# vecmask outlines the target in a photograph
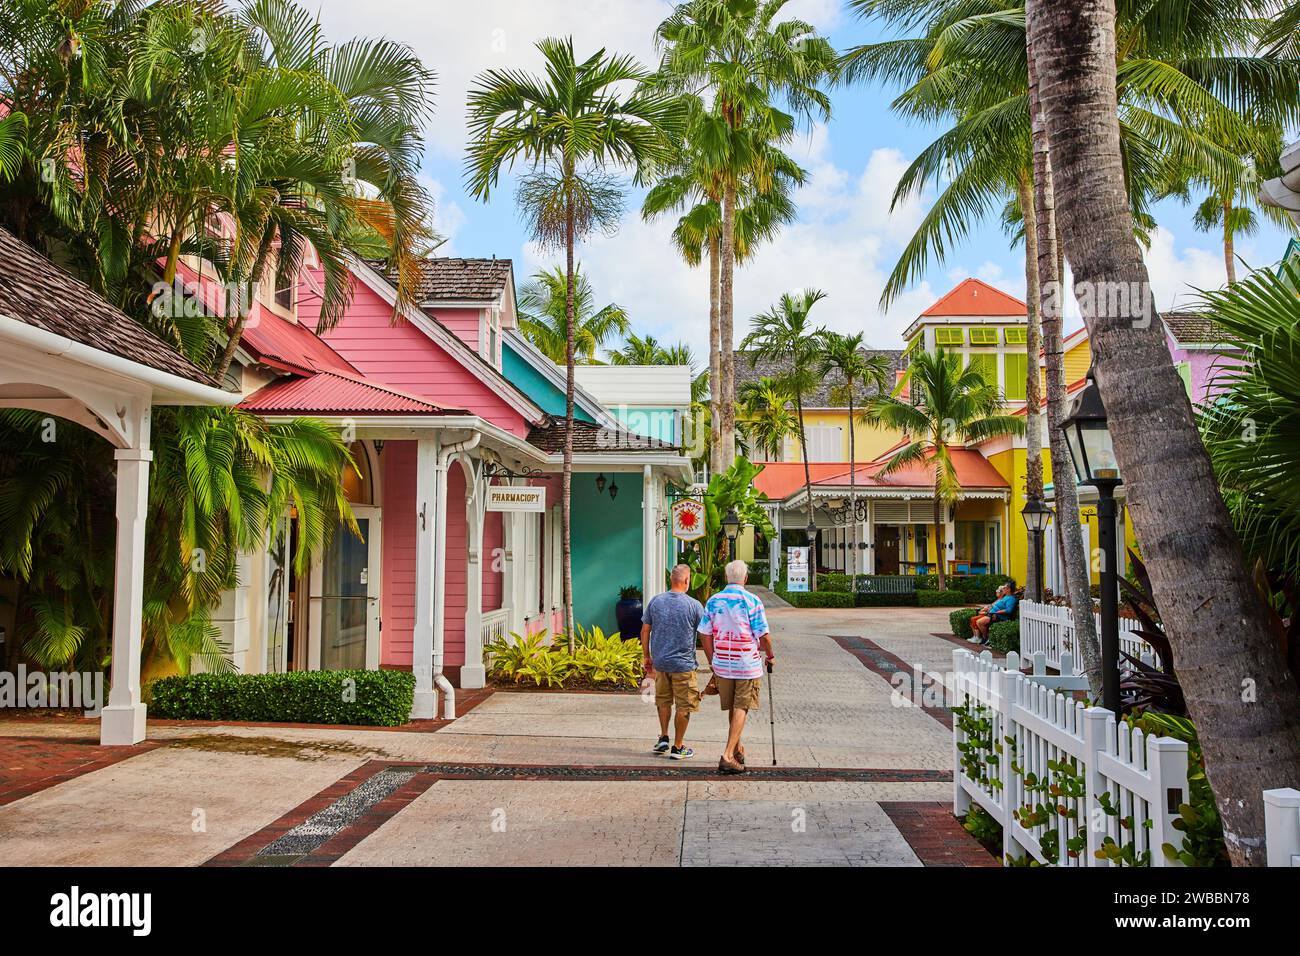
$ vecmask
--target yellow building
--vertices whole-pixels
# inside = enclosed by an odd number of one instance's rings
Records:
[[[883,476],[880,469],[904,436],[857,422],[854,427],[857,468],[849,468],[848,410],[829,401],[835,381],[827,381],[805,399],[813,521],[818,528],[819,566],[832,570],[887,574],[934,573],[941,559],[949,573],[1003,573],[1023,583],[1030,558],[1028,536],[1021,514],[1025,502],[1026,444],[1023,437],[1001,437],[958,450],[954,456],[963,491],[955,506],[940,508],[945,554],[938,555],[932,475],[919,466]],[[885,352],[900,377],[913,350],[943,348],[967,366],[976,366],[1001,393],[1010,412],[1024,414],[1029,357],[1026,350],[1027,312],[1025,303],[978,279],[967,278],[920,315],[904,332],[905,349]],[[810,498],[798,442],[788,438],[779,461],[769,463],[755,483],[773,501],[769,510],[778,533],[764,555],[751,539],[741,543],[740,554],[779,558],[781,544],[804,544]],[[1081,389],[1091,358],[1086,334],[1081,330],[1066,338],[1066,380],[1073,390]],[[1079,489],[1086,547],[1092,552],[1097,542],[1096,515],[1092,489]],[[1063,588],[1054,527],[1045,537],[1045,579],[1055,591]],[[736,369],[740,379],[782,374],[782,367],[762,363],[754,369],[742,355]],[[1045,419],[1040,416],[1047,497],[1051,500],[1051,475]],[[1099,565],[1091,560],[1094,584],[1099,578]],[[1132,546],[1132,532],[1125,522],[1124,539]]]

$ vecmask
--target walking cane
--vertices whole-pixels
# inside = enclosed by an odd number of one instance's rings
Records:
[[[773,704],[772,681],[773,665],[771,659],[766,662],[766,668],[768,676],[767,684],[769,695],[769,713],[771,733],[772,755],[772,765],[777,766],[775,747],[774,713]]]

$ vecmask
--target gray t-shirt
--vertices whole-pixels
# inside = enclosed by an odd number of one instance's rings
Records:
[[[688,594],[671,590],[657,595],[648,602],[643,613],[643,623],[651,626],[650,647],[653,666],[658,671],[669,673],[695,671],[697,664],[695,651],[696,631],[703,614],[702,604]]]

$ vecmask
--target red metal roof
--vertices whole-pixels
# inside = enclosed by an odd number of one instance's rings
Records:
[[[463,409],[447,409],[368,380],[331,371],[321,371],[305,377],[288,377],[269,384],[246,398],[238,407],[259,414],[465,414]]]
[[[978,279],[968,277],[923,312],[922,316],[938,317],[951,316],[1027,316],[1027,307],[1024,302]]]
[[[309,328],[299,323],[291,322],[276,315],[266,308],[261,308],[256,323],[250,322],[243,332],[242,343],[257,359],[309,371],[332,371],[356,376],[359,371]]]
[[[755,488],[773,500],[782,500],[805,484],[804,464],[800,462],[765,462],[763,470],[756,476],[753,483]],[[814,483],[820,479],[847,472],[847,463],[809,463],[809,469]]]

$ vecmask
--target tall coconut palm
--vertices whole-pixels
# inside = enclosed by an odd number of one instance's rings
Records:
[[[801,455],[804,467],[809,545],[815,547],[815,521],[803,401],[803,396],[816,385],[820,340],[826,331],[811,324],[809,313],[814,305],[826,297],[826,292],[811,288],[795,293],[785,293],[770,309],[751,318],[751,330],[742,343],[742,349],[749,351],[751,366],[762,360],[780,363],[784,370],[777,378],[782,390],[794,398]]]
[[[946,526],[942,513],[957,504],[962,490],[952,453],[955,448],[1001,436],[1022,434],[1026,425],[1022,417],[1005,413],[998,390],[974,367],[959,368],[960,357],[939,348],[932,352],[918,351],[912,356],[905,379],[915,400],[911,402],[887,393],[872,397],[863,413],[866,421],[878,427],[901,431],[906,437],[906,444],[888,458],[879,473],[886,475],[917,465],[932,469],[934,484],[933,521],[936,535],[939,590],[946,590]]]
[[[1300,696],[1271,635],[1267,611],[1244,566],[1243,553],[1194,422],[1191,406],[1154,315],[1148,273],[1133,235],[1129,204],[1123,191],[1124,159],[1116,113],[1116,21],[1110,0],[1028,0],[1027,21],[1031,60],[1035,65],[1061,229],[1077,287],[1100,289],[1122,287],[1145,290],[1135,306],[1105,315],[1091,296],[1083,311],[1093,348],[1095,376],[1106,406],[1108,425],[1127,491],[1127,499],[1164,624],[1180,664],[1181,681],[1190,716],[1195,721],[1231,860],[1238,865],[1263,865],[1265,841],[1260,791],[1300,778]]]
[[[539,272],[519,293],[519,331],[557,366],[566,363],[568,336],[568,280],[563,269],[557,267]],[[574,273],[575,289],[573,300],[573,336],[575,360],[589,363],[598,362],[598,352],[611,338],[628,334],[629,318],[621,306],[612,302],[598,309],[594,302],[594,292],[587,278],[578,268]]]
[[[716,167],[716,157],[700,144],[708,144],[711,121],[696,97],[685,98],[690,107],[686,139],[676,161],[661,174],[643,201],[643,216],[650,220],[671,210],[682,212],[673,232],[674,246],[691,267],[709,261],[709,395],[721,396],[723,348],[720,326],[720,301],[723,171]],[[806,182],[807,172],[776,146],[759,143],[761,159],[740,185],[734,228],[735,262],[742,263],[752,256],[759,244],[773,239],[781,226],[794,220],[796,212],[791,189]],[[710,469],[716,473],[726,469],[722,462],[722,401],[712,401],[710,421]]]
[[[720,368],[716,404],[721,403],[720,465],[727,468],[735,456],[734,279],[736,260],[736,224],[744,178],[769,179],[764,157],[765,147],[789,139],[802,118],[829,119],[832,105],[823,87],[835,77],[837,55],[829,43],[807,22],[793,18],[776,22],[789,0],[687,0],[660,24],[655,37],[663,52],[659,75],[667,84],[710,100],[710,107],[693,129],[694,140],[708,156],[708,167],[717,174],[716,196],[721,220],[718,277]]]
[[[795,399],[786,387],[787,383],[774,376],[764,376],[743,382],[738,392],[738,403],[744,419],[739,426],[742,438],[747,446],[747,457],[753,457],[755,451],[769,461],[781,460],[786,440],[799,435],[799,420],[790,407]]]
[[[841,379],[829,392],[833,403],[846,405],[849,441],[850,481],[850,510],[852,530],[849,572],[851,576],[857,573],[859,530],[856,507],[856,429],[857,419],[855,408],[861,389],[878,395],[887,393],[892,386],[891,378],[894,367],[886,355],[878,354],[867,354],[864,348],[864,333],[850,335],[828,331],[819,338],[820,359],[818,370],[823,379],[832,375]]]
[[[571,38],[539,40],[537,47],[546,62],[544,77],[513,70],[489,70],[479,75],[468,96],[470,141],[467,157],[467,190],[478,199],[487,201],[504,173],[519,164],[527,168],[517,195],[534,238],[545,246],[565,249],[566,406],[562,485],[562,569],[565,624],[571,651],[574,643],[571,555],[571,499],[575,374],[575,246],[594,231],[614,229],[622,207],[622,192],[609,171],[633,168],[639,179],[651,167],[670,160],[685,117],[682,103],[669,92],[644,85],[647,75],[630,56],[607,56],[603,48],[581,62],[576,59]],[[637,85],[630,93],[623,92],[628,83]]]

